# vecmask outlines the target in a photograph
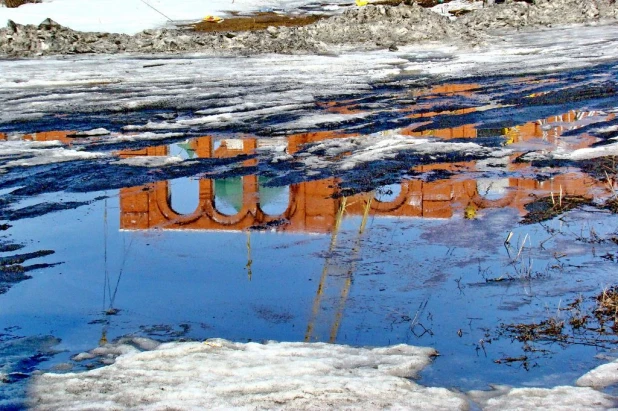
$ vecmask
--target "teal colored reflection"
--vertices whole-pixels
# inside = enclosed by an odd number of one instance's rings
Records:
[[[231,178],[214,180],[215,203],[217,210],[225,214],[232,215],[238,213],[242,209],[243,203],[243,182],[242,177],[235,177]],[[269,187],[265,186],[267,179],[259,176],[258,181],[259,202],[261,208],[266,214],[273,215],[278,215],[284,213],[288,206],[289,200],[289,187]]]

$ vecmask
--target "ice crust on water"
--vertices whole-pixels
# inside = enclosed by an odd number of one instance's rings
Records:
[[[178,156],[137,156],[119,160],[115,164],[119,164],[137,167],[148,167],[155,168],[172,165],[173,164],[178,164],[183,162],[182,158]]]
[[[300,156],[307,167],[315,169],[320,169],[334,165],[343,170],[349,170],[361,164],[379,160],[393,158],[404,152],[417,154],[423,156],[441,155],[456,152],[464,156],[471,156],[499,158],[510,155],[512,150],[501,148],[488,148],[475,143],[460,143],[446,142],[397,134],[395,132],[379,133],[363,136],[325,141],[311,146],[305,151],[311,154],[319,152],[324,154],[317,156],[305,156],[301,152]]]
[[[150,125],[134,124],[133,129],[165,129],[184,128],[212,122],[251,121],[257,117],[311,109],[315,101],[360,92],[371,89],[371,83],[399,73],[398,67],[407,61],[386,51],[369,53],[350,53],[338,57],[314,56],[262,56],[250,58],[216,58],[203,55],[185,56],[181,58],[144,58],[140,56],[114,56],[82,58],[0,61],[0,71],[4,74],[0,80],[0,104],[4,104],[0,116],[0,123],[61,113],[138,110],[143,107],[168,106],[178,110],[190,109],[200,120],[180,118],[176,121],[163,122],[151,121]],[[145,66],[156,64],[156,70]]]
[[[7,158],[16,157],[16,159],[7,161],[0,166],[0,170],[15,167],[23,167],[79,160],[90,160],[108,157],[107,153],[89,152],[81,151],[65,147],[58,141],[38,142],[34,141],[0,141],[0,159]]]
[[[471,77],[478,75],[499,75],[516,74],[524,72],[550,72],[567,69],[587,67],[594,64],[614,61],[618,56],[618,32],[613,25],[600,24],[592,26],[574,26],[561,28],[529,30],[490,37],[484,46],[470,49],[441,45],[426,46],[434,53],[442,53],[444,57],[451,57],[446,64],[442,58],[431,61],[412,62],[407,66],[407,70],[419,70],[423,72],[452,78]],[[400,47],[401,52],[418,49],[418,46]]]
[[[552,152],[534,152],[525,154],[522,158],[526,161],[545,160],[553,159],[560,160],[569,160],[578,161],[610,156],[614,156],[618,155],[618,142],[610,143],[610,144],[593,147],[577,149],[572,151],[568,151],[560,148]]]
[[[345,122],[357,119],[362,119],[372,114],[368,112],[359,112],[361,113],[339,114],[333,113],[321,114],[317,114],[305,116],[298,120],[278,125],[276,129],[285,130],[301,130],[312,127],[321,126],[325,126],[329,124],[333,124]]]
[[[103,128],[97,128],[91,130],[83,131],[75,133],[75,136],[80,137],[87,137],[100,136],[112,134],[107,129]]]
[[[467,408],[467,401],[464,396],[442,388],[425,388],[407,379],[429,364],[436,353],[433,349],[402,345],[380,348],[360,348],[322,343],[235,343],[224,340],[209,340],[205,343],[193,342],[163,344],[153,351],[137,353],[128,350],[112,365],[83,373],[47,374],[36,377],[30,391],[30,404],[34,410],[79,409],[101,410],[126,408],[157,410],[169,408],[188,409],[293,409],[437,409],[450,410]]]

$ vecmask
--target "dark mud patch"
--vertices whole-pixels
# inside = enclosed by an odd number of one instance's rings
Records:
[[[11,287],[23,281],[31,279],[32,277],[26,273],[36,270],[52,267],[58,264],[56,263],[43,263],[28,265],[23,265],[23,263],[29,260],[54,254],[54,251],[50,250],[43,250],[41,251],[22,254],[18,254],[6,257],[0,257],[0,294],[3,294],[9,291]]]
[[[602,208],[606,209],[615,214],[618,214],[618,198],[611,198],[606,201],[602,206]]]
[[[509,105],[526,103],[525,106],[552,105],[590,100],[594,100],[615,97],[618,89],[614,82],[605,82],[600,84],[584,84],[571,87],[560,90],[554,90],[547,92],[538,92],[533,98],[531,93],[526,92],[526,95],[521,94],[519,95],[515,94],[501,100],[501,104]]]
[[[264,231],[273,230],[290,224],[289,220],[285,219],[277,219],[263,224],[255,225],[252,226],[248,229],[255,231]]]
[[[525,207],[528,213],[522,220],[522,224],[532,224],[547,221],[574,209],[586,206],[594,206],[593,201],[585,197],[571,196],[562,196],[560,192],[546,197],[540,198],[526,205]]]
[[[82,206],[90,204],[90,202],[66,202],[62,203],[42,203],[35,205],[14,210],[8,209],[0,209],[0,218],[6,220],[13,221],[28,218],[32,218],[58,211],[75,209]]]
[[[20,264],[31,259],[38,258],[50,255],[56,253],[52,250],[42,250],[40,251],[22,254],[17,254],[12,256],[4,257],[0,257],[0,267],[5,267],[13,265]]]
[[[618,163],[615,156],[609,156],[588,160],[581,161],[579,164],[582,170],[599,180],[603,181],[610,184],[616,181],[616,177],[618,177]]]
[[[12,286],[20,282],[31,279],[33,277],[26,275],[21,272],[14,273],[6,272],[2,269],[0,272],[0,294],[3,294],[9,291]],[[20,266],[19,269],[23,269]]]
[[[159,324],[148,326],[140,326],[140,333],[148,336],[157,340],[165,339],[166,340],[172,340],[181,338],[186,337],[191,330],[191,324],[182,323],[178,325],[178,328],[167,324]]]
[[[4,243],[0,241],[0,253],[13,252],[23,248],[25,246],[21,244]]]

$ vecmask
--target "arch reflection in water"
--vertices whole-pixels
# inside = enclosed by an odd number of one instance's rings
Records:
[[[180,178],[169,181],[168,190],[168,202],[172,210],[179,214],[190,214],[195,213],[199,205],[199,181],[187,177],[185,178]]]
[[[168,200],[169,182],[159,182],[148,186],[121,190],[121,228],[130,230],[155,228],[176,229],[242,230],[254,226],[275,225],[279,231],[303,231],[324,233],[332,231],[341,200],[337,195],[338,181],[333,178],[317,181],[310,181],[285,187],[270,188],[262,177],[245,176],[224,180],[199,180],[198,201],[193,213],[193,203],[179,212]],[[437,172],[446,175],[443,179],[435,181],[409,180],[379,188],[373,194],[360,194],[347,199],[346,213],[360,215],[365,212],[361,203],[366,203],[368,195],[375,199],[370,206],[371,214],[377,216],[444,218],[476,216],[476,212],[485,208],[512,207],[519,210],[521,215],[526,214],[525,205],[535,198],[530,195],[541,196],[561,191],[563,195],[591,197],[595,187],[602,190],[597,181],[578,171],[558,175],[549,181],[538,181],[533,178],[465,178],[487,170],[488,165],[482,161],[474,162],[435,164],[416,167],[412,171],[420,173]],[[566,144],[558,137],[562,131],[569,129],[569,124],[586,114],[570,112],[565,114],[500,131],[507,144],[543,139],[559,144]],[[202,137],[190,141],[186,150],[202,158],[214,157],[223,158],[252,153],[260,144],[273,144],[256,138],[226,139],[214,142],[212,137]],[[288,153],[296,153],[302,144],[347,136],[335,132],[317,132],[289,136],[286,141]],[[436,130],[432,133],[447,138],[476,138],[479,132],[471,125],[448,130]],[[139,155],[167,155],[167,147],[155,147],[138,151],[120,153],[124,157]],[[505,161],[501,166],[508,172],[524,171],[530,165]],[[572,148],[588,146],[593,138],[585,135]],[[402,130],[412,138],[421,137],[427,133]],[[255,165],[255,159],[243,161],[246,166]],[[549,130],[546,124],[555,124]]]
[[[225,179],[215,179],[213,182],[214,186],[215,204],[217,211],[223,214],[230,215],[234,215],[241,211],[243,207],[243,194],[244,190],[242,177],[234,177]],[[290,191],[289,186],[281,187],[271,187],[267,185],[268,180],[263,177],[258,177],[259,208],[267,215],[271,215],[275,216],[284,214],[288,207],[290,200]]]

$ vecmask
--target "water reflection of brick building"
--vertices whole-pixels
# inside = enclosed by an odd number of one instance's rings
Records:
[[[22,137],[23,140],[32,141],[59,141],[64,144],[70,145],[72,142],[70,135],[74,133],[66,131],[51,131],[47,132],[40,132],[36,133],[28,134]]]
[[[284,210],[274,215],[266,214],[260,194],[263,189],[257,176],[243,176],[242,181],[242,200],[235,210],[223,212],[218,207],[217,180],[203,179],[199,181],[198,205],[192,213],[182,214],[173,210],[169,182],[159,182],[148,186],[121,190],[121,228],[130,230],[155,228],[172,229],[240,230],[253,226],[273,224],[285,220],[279,231],[329,232],[334,225],[337,211],[341,200],[337,197],[337,181],[333,179],[305,182],[287,187],[287,203]],[[564,195],[590,196],[591,188],[599,184],[586,175],[575,171],[557,176],[551,181],[540,182],[533,179],[511,178],[486,180],[457,178],[428,182],[417,180],[408,180],[370,194],[362,194],[347,198],[347,214],[362,214],[368,196],[372,196],[371,215],[402,217],[446,218],[467,214],[470,209],[476,210],[501,207],[512,207],[525,214],[525,205],[533,200],[532,193],[542,194],[557,193],[561,190]],[[257,148],[258,140],[254,138],[223,140],[216,149],[212,137],[203,137],[191,141],[191,149],[199,158],[228,157],[251,152]],[[294,153],[305,143],[347,136],[330,132],[318,132],[290,136],[287,141],[288,152]],[[558,126],[549,128],[542,122],[532,122],[519,127],[518,134],[519,139],[540,138],[549,130],[555,131]],[[478,170],[479,163],[440,164],[418,167],[416,171],[444,170],[449,171]],[[168,148],[163,146],[130,152],[123,152],[120,156],[168,155]],[[475,128],[471,127],[457,131],[450,130],[451,136],[474,138],[469,133]],[[555,118],[555,124],[573,121],[577,114],[573,112]],[[506,167],[514,170],[527,165],[508,163]]]

